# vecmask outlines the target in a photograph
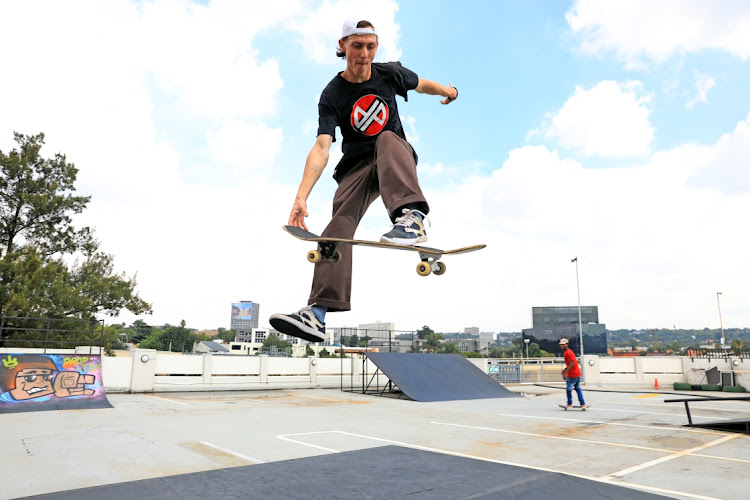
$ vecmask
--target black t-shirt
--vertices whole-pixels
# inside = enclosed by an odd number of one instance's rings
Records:
[[[375,143],[379,134],[384,131],[391,131],[406,141],[397,106],[396,94],[408,100],[407,91],[416,89],[419,79],[417,75],[397,62],[389,63],[373,63],[371,79],[362,83],[352,83],[344,79],[339,72],[323,90],[319,103],[319,122],[318,135],[329,134],[336,141],[335,128],[339,125],[343,138],[342,150],[343,156],[334,172],[334,179],[339,180],[352,166],[366,158],[374,156]]]

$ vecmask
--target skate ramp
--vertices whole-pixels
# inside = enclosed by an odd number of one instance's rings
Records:
[[[188,498],[240,498],[263,499],[275,498],[294,499],[326,498],[347,499],[365,498],[381,500],[400,498],[447,500],[459,499],[514,500],[571,498],[593,500],[655,500],[667,497],[569,475],[396,446],[385,446],[304,458],[118,483],[40,495],[33,498],[93,500],[132,498],[153,498],[182,500]]]
[[[457,354],[379,353],[367,353],[368,358],[410,399],[423,402],[517,397],[517,395],[508,390],[461,355]]]

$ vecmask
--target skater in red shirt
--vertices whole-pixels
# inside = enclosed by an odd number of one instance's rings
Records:
[[[559,343],[564,355],[564,361],[566,366],[561,373],[566,382],[567,408],[573,407],[572,394],[572,390],[575,388],[581,408],[583,409],[587,408],[584,399],[580,385],[581,379],[581,371],[578,364],[577,359],[574,353],[568,346],[568,339],[562,338]]]

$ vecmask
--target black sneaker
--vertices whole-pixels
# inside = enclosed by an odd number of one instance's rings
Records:
[[[426,228],[424,223],[428,222],[425,214],[418,210],[404,208],[402,212],[404,214],[396,219],[393,228],[387,233],[381,236],[380,241],[382,242],[406,245],[413,245],[427,241]]]
[[[321,342],[325,340],[325,323],[319,321],[311,309],[312,305],[308,305],[296,313],[286,314],[275,314],[269,317],[271,326],[280,332],[290,336],[297,337],[312,342]]]

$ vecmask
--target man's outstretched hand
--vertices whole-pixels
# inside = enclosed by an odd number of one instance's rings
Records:
[[[308,214],[306,206],[306,202],[301,200],[296,200],[291,211],[288,223],[289,225],[308,230],[304,219],[308,216]]]

